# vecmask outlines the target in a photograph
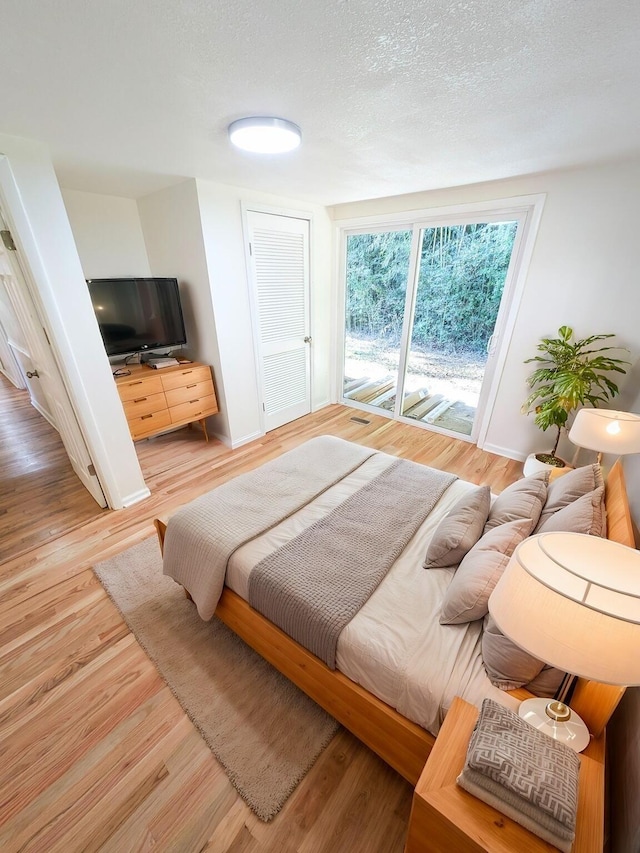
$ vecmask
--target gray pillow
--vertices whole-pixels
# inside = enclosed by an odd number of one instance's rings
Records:
[[[456,566],[480,538],[489,513],[491,497],[489,486],[483,486],[466,493],[454,506],[438,526],[429,544],[423,568],[436,568]]]
[[[553,513],[544,523],[537,528],[537,533],[544,533],[556,531],[581,533],[604,537],[606,533],[606,512],[604,504],[604,485],[592,491]]]
[[[525,686],[528,691],[536,696],[543,697],[554,697],[564,678],[566,673],[549,665],[545,665],[538,675],[532,681],[528,682]]]
[[[529,519],[521,519],[505,523],[486,533],[462,560],[443,598],[440,620],[440,624],[459,624],[483,618],[487,614],[489,596],[495,587],[517,545],[527,536],[530,524]]]
[[[518,480],[500,493],[492,505],[484,531],[485,533],[502,524],[520,519],[528,519],[530,523],[529,531],[524,535],[528,535],[537,523],[546,498],[549,473],[545,471]]]
[[[545,664],[522,649],[502,633],[490,614],[485,617],[481,648],[484,665],[489,678],[494,685],[503,690],[510,690],[525,686],[533,694],[543,696],[552,697],[564,678],[564,673]]]
[[[596,463],[578,468],[558,477],[549,483],[546,500],[535,531],[537,533],[553,514],[586,494],[605,485],[600,465]]]

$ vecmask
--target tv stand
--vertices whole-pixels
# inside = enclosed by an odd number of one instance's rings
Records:
[[[145,364],[129,365],[130,375],[116,377],[116,383],[133,440],[140,440],[179,427],[199,422],[208,441],[205,418],[219,411],[214,389],[211,369],[208,365],[193,362],[159,369],[154,369]]]

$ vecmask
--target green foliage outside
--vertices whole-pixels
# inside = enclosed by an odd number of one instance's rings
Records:
[[[458,353],[483,354],[494,328],[516,232],[517,222],[462,225],[423,229],[419,278],[411,347]],[[347,249],[346,333],[385,338],[388,342],[397,344],[401,338],[412,235],[411,230],[349,235]]]

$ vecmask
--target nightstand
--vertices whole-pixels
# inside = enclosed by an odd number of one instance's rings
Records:
[[[469,742],[478,714],[476,707],[456,697],[450,709],[415,788],[405,853],[482,853],[548,853],[557,849],[456,785],[456,779],[463,767]],[[602,853],[604,824],[604,741],[602,737],[591,744],[581,758],[576,839],[571,853]]]

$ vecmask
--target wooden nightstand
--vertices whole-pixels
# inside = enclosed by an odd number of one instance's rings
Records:
[[[478,715],[477,707],[455,698],[415,788],[405,853],[482,853],[548,853],[557,849],[456,785],[456,779],[463,767],[471,734]],[[572,853],[602,853],[604,824],[604,742],[601,738],[592,743],[581,757],[577,830]]]

